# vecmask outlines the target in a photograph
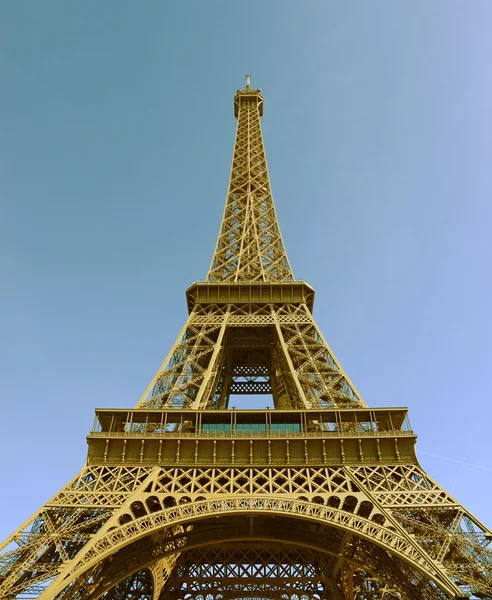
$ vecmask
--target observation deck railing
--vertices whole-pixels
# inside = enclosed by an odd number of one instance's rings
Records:
[[[279,410],[214,410],[202,411],[180,410],[149,410],[97,409],[94,424],[88,438],[154,438],[240,439],[249,438],[266,439],[391,437],[414,436],[405,408],[391,408],[389,409],[356,409],[287,411]]]

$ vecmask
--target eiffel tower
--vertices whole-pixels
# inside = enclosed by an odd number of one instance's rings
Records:
[[[233,101],[237,127],[228,192],[218,239],[206,280],[192,284],[186,291],[188,317],[173,347],[134,409],[97,409],[93,428],[88,437],[88,458],[81,472],[8,538],[0,548],[0,599],[38,598],[42,600],[227,600],[231,599],[338,600],[492,598],[491,532],[424,472],[415,455],[416,436],[409,424],[406,408],[371,408],[366,405],[325,340],[312,315],[315,292],[310,285],[293,277],[275,214],[261,130],[263,98],[259,89],[252,89],[248,75],[246,89],[238,91]],[[274,410],[238,410],[230,405],[232,395],[271,394]]]

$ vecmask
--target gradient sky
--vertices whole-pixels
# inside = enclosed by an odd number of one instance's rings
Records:
[[[11,2],[0,0],[0,153],[1,389],[2,393],[0,539],[5,537],[78,472],[86,457],[85,436],[91,428],[94,407],[133,407],[172,344],[186,317],[184,291],[191,282],[205,277],[218,232],[227,186],[234,135],[233,97],[248,71],[265,96],[264,134],[273,192],[284,240],[296,277],[310,282],[316,289],[315,317],[343,367],[371,406],[408,406],[422,464],[432,476],[488,526],[492,526],[491,344],[492,88],[491,0],[285,1],[75,1]]]

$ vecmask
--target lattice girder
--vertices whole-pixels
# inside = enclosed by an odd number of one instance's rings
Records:
[[[334,561],[331,557],[310,550],[276,544],[256,544],[246,543],[240,547],[231,544],[197,549],[182,553],[162,600],[166,598],[182,598],[185,593],[191,597],[208,596],[216,597],[220,594],[227,597],[237,597],[241,594],[280,597],[283,593],[291,596],[301,593],[310,598],[326,598],[325,588],[332,588],[334,583],[330,576]]]
[[[378,540],[391,552],[403,550],[402,560],[422,562],[427,553],[438,560],[439,540],[443,533],[454,535],[458,538],[449,547],[463,547],[462,534],[451,528],[457,526],[452,518],[440,526],[434,553],[426,542],[426,537],[417,535],[416,520],[424,531],[429,524],[422,507],[428,494],[441,494],[443,510],[454,516],[462,508],[415,465],[399,465],[375,466],[368,465],[359,467],[253,468],[154,468],[111,466],[88,467],[48,503],[31,526],[32,533],[17,533],[18,549],[4,554],[2,559],[3,570],[10,565],[10,587],[4,582],[6,598],[14,597],[16,591],[37,585],[41,591],[43,579],[81,570],[88,572],[104,563],[106,552],[111,554],[132,544],[134,540],[161,530],[171,531],[174,538],[183,542],[168,547],[168,553],[175,555],[186,543],[185,524],[204,517],[209,509],[214,517],[224,509],[229,516],[236,511],[264,514],[270,510],[276,515],[290,512],[307,520],[318,515],[335,527],[348,528],[359,540],[369,526],[371,540]],[[454,578],[465,554],[453,550],[443,562],[445,573]],[[481,579],[469,565],[468,580],[460,567],[460,582],[466,581],[478,591],[488,589],[483,569]],[[466,546],[476,551],[479,543],[483,557],[488,556],[486,531],[480,533],[473,521],[477,543]],[[33,557],[29,586],[27,576],[21,577],[18,567],[26,568],[25,553],[30,551]],[[51,531],[39,536],[39,520],[48,521],[42,514],[50,514]],[[388,494],[395,493],[408,498],[407,502],[388,503]],[[411,506],[413,523],[401,516],[401,506]],[[422,544],[423,555],[418,554],[418,544],[410,538],[404,543],[406,529]],[[89,519],[90,510],[105,511]],[[81,546],[74,556],[74,538]],[[372,522],[357,517],[357,512],[367,516]],[[432,561],[427,560],[427,569],[433,573]],[[81,517],[88,532],[84,537]],[[48,561],[50,568],[40,567]],[[471,517],[460,512],[470,522]],[[65,505],[70,498],[71,508]],[[179,520],[181,511],[185,516]],[[357,569],[365,567],[362,562]]]
[[[214,254],[207,277],[207,282],[276,281],[293,281],[293,275],[286,253],[278,224],[271,192],[260,122],[263,100],[258,90],[238,91],[237,99],[239,108],[236,115],[238,119],[228,192],[221,226]]]
[[[236,393],[272,393],[275,407],[309,408],[348,407],[366,406],[321,334],[306,304],[275,304],[221,305],[214,303],[209,305],[195,304],[181,334],[170,353],[140,400],[139,405],[154,408],[227,408],[230,395]],[[235,370],[247,367],[264,368],[263,380],[255,385],[238,382]]]
[[[369,538],[379,538],[381,542],[397,552],[403,552],[407,559],[416,559],[415,548],[402,540],[390,542],[399,536],[374,523],[370,524],[342,511],[308,503],[304,500],[285,499],[279,501],[267,495],[260,503],[257,496],[234,497],[226,496],[224,500],[199,500],[193,503],[162,510],[134,519],[142,511],[149,510],[149,500],[152,496],[154,504],[160,497],[153,491],[138,495],[140,500],[127,501],[126,508],[119,511],[119,515],[110,520],[105,527],[106,535],[99,535],[97,541],[87,543],[84,552],[85,558],[70,562],[69,567],[64,570],[66,576],[61,572],[58,579],[65,588],[68,580],[72,579],[74,573],[81,574],[97,565],[107,556],[113,556],[115,551],[155,531],[162,529],[163,525],[174,528],[178,525],[184,525],[193,520],[193,516],[203,517],[208,511],[214,515],[225,510],[229,515],[236,511],[242,512],[247,511],[263,514],[269,511],[277,511],[280,507],[284,513],[289,509],[296,515],[300,514],[306,517],[322,514],[325,521],[327,517],[339,527],[353,528],[360,535],[365,535]],[[161,496],[160,506],[165,506],[165,496]],[[264,489],[264,483],[260,479],[259,487]],[[149,489],[150,478],[146,483],[146,489]],[[115,527],[115,522],[124,524]],[[178,517],[182,512],[184,520]],[[177,551],[173,545],[172,552]],[[423,557],[419,557],[420,563]]]
[[[147,560],[152,560],[156,558],[155,548],[147,541],[143,540],[142,542],[136,542],[136,547],[133,555],[129,555],[129,562],[126,564],[120,560],[118,564],[119,572],[124,572],[131,568],[136,566],[135,558],[144,559],[147,555]],[[176,541],[166,538],[168,542],[167,550],[175,553],[177,549],[183,550],[187,541],[191,543],[191,538],[194,534],[198,542],[203,543],[207,541],[204,534],[203,529],[197,532],[193,529],[191,534],[181,534],[181,538],[175,538]],[[305,539],[304,542],[310,544],[312,548],[320,549],[320,532],[318,528],[310,534],[307,528],[308,524],[303,524],[300,530]],[[326,540],[323,547],[324,552],[330,548],[335,555],[341,550],[333,545],[336,539],[335,530],[327,533]],[[72,586],[66,589],[59,597],[65,600],[69,598],[76,598],[78,593],[77,588]],[[212,541],[220,542],[220,538],[221,530],[217,532],[217,526],[216,521],[212,521],[209,532],[213,532]],[[372,546],[365,549],[366,557],[373,562],[374,569],[376,564],[374,562],[375,550]],[[111,567],[107,564],[103,567],[97,569],[98,574],[104,573],[107,578],[111,573]],[[90,580],[94,578],[93,570],[89,572],[90,577],[82,577],[83,582],[86,590],[90,587]],[[263,538],[269,535],[264,523],[260,523],[258,528],[262,533]],[[273,539],[287,536],[285,532],[281,533],[277,530],[271,533]],[[247,535],[250,529],[249,519],[247,518],[244,529]],[[237,538],[238,532],[237,525],[234,525],[233,536]],[[290,535],[294,533],[294,527],[289,527]],[[293,539],[298,542],[300,538],[298,533]],[[378,570],[382,571],[382,564],[379,562]],[[348,545],[347,550],[352,552]],[[445,596],[434,596],[440,598]]]
[[[385,553],[377,550],[376,546],[367,538],[365,542],[358,535],[356,543],[354,539],[343,549],[338,545],[345,537],[336,535],[337,529],[329,528],[323,538],[318,526],[309,535],[309,523],[304,523],[300,529],[293,524],[285,532],[278,508],[274,509],[277,517],[281,519],[277,523],[269,517],[269,521],[264,520],[266,513],[264,508],[259,513],[254,510],[258,508],[257,500],[247,497],[240,505],[234,501],[240,512],[244,512],[247,506],[254,506],[253,510],[256,518],[260,520],[258,527],[260,539],[264,539],[271,535],[274,539],[287,540],[289,535],[293,537],[292,541],[305,544],[307,539],[313,548],[330,551],[335,555],[342,553],[347,560],[359,563],[359,568],[365,566],[370,571],[376,570],[383,578],[387,578],[395,584],[402,578],[402,573],[407,573],[405,577],[413,581],[419,580],[428,598],[445,598],[444,594],[436,592],[432,593],[433,588],[429,588],[425,576],[419,575],[412,568],[408,571],[409,565],[398,557],[399,553],[403,548],[401,541],[392,547],[394,555],[391,567],[385,564]],[[250,526],[250,518],[245,519],[243,530],[238,522],[230,519],[235,515],[231,510],[231,499],[226,499],[227,512],[224,531],[221,518],[217,521],[217,514],[225,506],[223,502],[219,505],[214,502],[211,517],[210,526],[205,530],[208,521],[204,521],[203,526],[198,532],[195,527],[177,537],[172,538],[166,537],[161,544],[160,554],[166,552],[173,553],[186,550],[188,545],[218,543],[222,545],[232,536],[235,541],[251,539]],[[144,544],[140,544],[136,539],[137,546],[130,558],[130,565],[135,566],[135,558],[153,560],[159,556],[159,549],[152,547],[148,541]],[[175,508],[179,513],[199,510],[199,521],[203,521],[205,514],[203,510],[203,504],[195,503]],[[133,523],[145,537],[149,526],[138,520]],[[321,507],[303,502],[303,510],[318,512]],[[118,558],[118,545],[112,543],[112,548],[106,556],[114,558]],[[114,541],[121,540],[122,530],[111,533]],[[93,556],[89,559],[94,565],[103,560],[105,556],[99,556],[100,561],[95,561]],[[106,564],[104,571],[107,577],[111,571],[110,566]],[[379,529],[372,524],[370,537]],[[133,528],[133,524],[126,524],[125,529],[126,533]],[[155,513],[154,517],[161,521],[163,514]],[[392,573],[391,569],[397,569],[398,580]],[[60,598],[67,599],[74,596],[63,594]],[[76,565],[71,570],[80,571]],[[286,503],[274,504],[279,507]],[[421,597],[413,594],[408,597]],[[264,507],[270,502],[266,500],[267,504],[261,503]],[[403,578],[399,585],[404,585]],[[270,535],[271,527],[275,528]],[[341,522],[347,522],[343,517]],[[321,545],[321,538],[325,540]],[[131,541],[127,543],[129,549]],[[349,517],[349,521],[355,518]]]

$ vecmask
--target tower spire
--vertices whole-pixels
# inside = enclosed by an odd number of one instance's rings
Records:
[[[207,277],[207,282],[239,282],[244,281],[283,282],[295,280],[284,246],[277,219],[271,190],[260,122],[263,112],[263,98],[259,89],[252,90],[250,74],[246,78],[246,89],[237,91],[234,101],[234,114],[238,120],[228,190],[222,221],[216,246]]]

